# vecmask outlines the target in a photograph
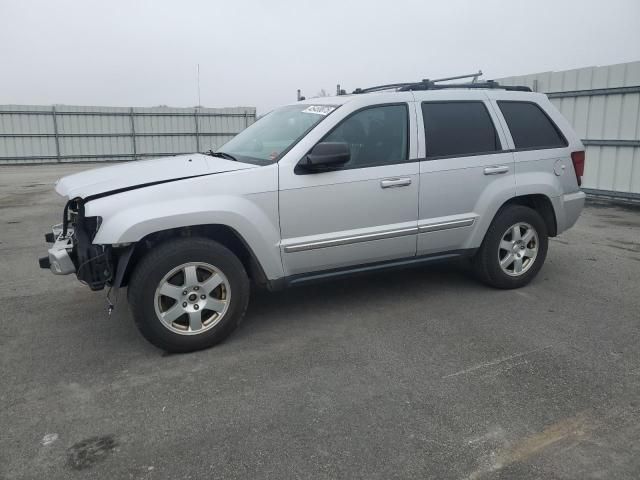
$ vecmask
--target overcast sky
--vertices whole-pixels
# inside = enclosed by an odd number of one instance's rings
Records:
[[[198,103],[196,65],[200,64],[201,103],[205,106],[256,106],[261,113],[281,104],[294,101],[297,87],[310,97],[324,89],[333,93],[337,82],[349,90],[375,84],[416,80],[483,70],[488,78],[640,60],[640,1],[636,0],[501,0],[453,1],[399,0],[380,2],[373,0],[258,1],[228,0],[137,1],[133,0],[0,0],[0,104],[61,104],[127,106],[193,106]]]

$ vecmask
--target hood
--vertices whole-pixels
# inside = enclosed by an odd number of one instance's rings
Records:
[[[71,199],[78,197],[84,198],[148,185],[184,179],[191,177],[220,173],[249,168],[256,168],[256,165],[238,162],[196,153],[148,160],[129,162],[85,171],[64,177],[57,181],[55,189],[61,195]]]

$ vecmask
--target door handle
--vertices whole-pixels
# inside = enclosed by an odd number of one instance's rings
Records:
[[[390,178],[386,179],[380,181],[381,188],[390,188],[408,186],[412,183],[410,178]]]
[[[484,175],[494,175],[506,173],[510,170],[508,166],[491,166],[489,167],[484,168]]]

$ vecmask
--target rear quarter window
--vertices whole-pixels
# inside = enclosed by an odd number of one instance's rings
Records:
[[[566,147],[568,143],[558,128],[540,106],[531,102],[509,101],[498,101],[499,107],[506,121],[515,145],[515,149],[536,149],[557,148]]]

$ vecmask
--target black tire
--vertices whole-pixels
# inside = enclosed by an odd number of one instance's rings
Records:
[[[158,245],[141,259],[132,275],[129,283],[128,298],[135,322],[142,335],[151,343],[167,352],[180,353],[194,351],[210,347],[224,340],[238,325],[246,312],[250,291],[250,283],[246,272],[240,260],[226,247],[212,240],[197,237],[177,239]],[[156,312],[156,289],[165,276],[174,268],[190,262],[202,262],[215,266],[226,278],[230,287],[230,299],[226,312],[218,322],[201,333],[188,335],[176,333],[164,324]]]
[[[548,231],[545,223],[541,216],[534,210],[528,207],[520,205],[508,205],[497,213],[487,232],[480,248],[473,258],[473,266],[476,276],[483,282],[493,287],[501,289],[510,289],[519,288],[528,284],[537,274],[544,263],[548,247]],[[531,225],[535,229],[538,238],[537,247],[538,251],[531,266],[519,276],[510,276],[501,269],[498,249],[503,236],[510,227],[521,222]]]

